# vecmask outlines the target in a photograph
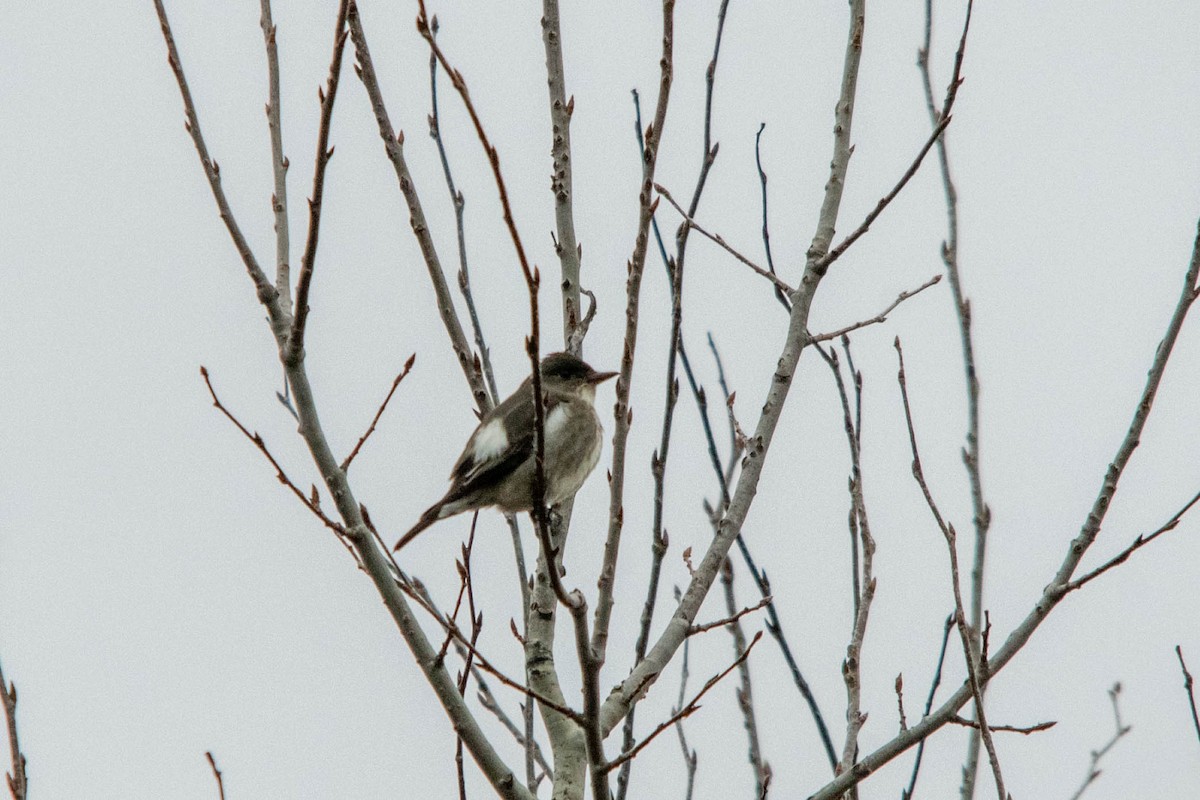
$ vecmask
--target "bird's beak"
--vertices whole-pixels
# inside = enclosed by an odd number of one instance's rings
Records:
[[[588,378],[588,382],[593,385],[596,385],[612,378],[619,374],[616,372],[593,372]]]

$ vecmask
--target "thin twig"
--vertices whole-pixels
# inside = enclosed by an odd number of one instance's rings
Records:
[[[633,252],[627,266],[625,325],[621,363],[615,389],[613,451],[610,474],[609,522],[600,574],[591,649],[601,665],[606,657],[608,631],[613,602],[613,593],[624,511],[625,458],[632,413],[629,403],[638,330],[640,290],[648,247],[650,226],[658,203],[653,196],[654,178],[673,80],[674,0],[663,0],[659,90],[654,118],[645,133],[642,163],[642,177],[638,200],[638,222]]]
[[[744,536],[739,532],[735,542],[761,596],[770,599],[766,605],[767,617],[766,628],[779,647],[797,688],[809,709],[831,769],[836,770],[838,761],[829,731],[812,689],[804,677],[783,630],[765,570],[760,569],[755,561]],[[730,505],[729,481],[732,475],[720,463],[712,430],[707,417],[707,401],[702,389],[697,390],[693,383],[694,396],[700,409],[709,450],[721,490],[723,511]],[[727,384],[721,357],[711,333],[708,337],[708,344],[718,371],[719,381],[729,415],[729,427],[731,443],[729,465],[732,469],[738,462],[742,454],[733,420],[731,407],[732,395]]]
[[[465,196],[455,185],[449,159],[441,133],[437,87],[437,57],[431,51],[429,65],[430,73],[431,113],[429,119],[430,135],[437,147],[445,179],[455,213],[457,241],[459,258],[458,285],[467,307],[481,368],[486,379],[492,405],[499,401],[499,396],[489,349],[486,344],[471,288],[466,251],[465,230]],[[438,26],[436,18],[432,24],[432,34],[436,36]]]
[[[1154,531],[1148,534],[1139,534],[1134,541],[1115,556],[1097,568],[1077,579],[1071,580],[1065,588],[1069,592],[1080,588],[1114,567],[1125,562],[1133,553],[1163,534],[1176,528],[1184,515],[1200,501],[1200,493],[1197,493],[1165,523]]]
[[[823,258],[820,263],[826,267],[835,261],[856,241],[869,230],[870,226],[903,189],[920,168],[924,158],[952,120],[949,114],[940,119],[912,162],[893,188],[877,204],[866,216],[861,224]]]
[[[724,618],[706,624],[692,625],[689,629],[689,636],[700,634],[711,630],[729,625],[739,621],[743,617],[762,609],[772,602],[773,598],[768,596],[763,598],[752,606],[748,606],[734,612]]]
[[[229,215],[227,225],[253,281],[259,301],[266,308],[279,357],[294,399],[301,435],[344,524],[345,536],[340,538],[354,553],[360,566],[367,573],[424,674],[484,776],[497,794],[509,800],[534,800],[530,791],[518,781],[493,747],[459,693],[456,684],[442,666],[434,663],[434,650],[417,621],[407,599],[408,591],[393,561],[388,562],[344,472],[340,469],[320,422],[316,401],[303,359],[288,355],[290,316],[280,305],[278,293],[262,273]],[[196,131],[194,111],[161,0],[155,3],[173,68],[189,114],[189,127],[221,212],[229,213],[218,183],[211,178],[218,172]],[[346,12],[357,28],[356,45],[361,43],[360,56],[369,61],[353,2]],[[372,100],[379,110],[382,102],[376,95]]]
[[[410,225],[415,236],[433,288],[439,313],[456,357],[470,387],[477,409],[481,415],[491,409],[492,401],[484,375],[476,365],[470,345],[461,325],[413,178],[404,155],[404,136],[395,132],[389,117],[356,4],[351,0],[347,20],[357,58],[356,71],[367,92],[388,159],[392,165],[409,212]]]
[[[1198,739],[1200,739],[1200,717],[1197,713],[1197,708],[1193,690],[1194,680],[1185,663],[1180,646],[1176,645],[1175,650],[1184,678],[1184,688],[1187,695],[1193,723]]]
[[[766,765],[762,755],[754,704],[751,678],[747,661],[743,660],[738,667],[740,685],[735,692],[739,708],[742,715],[748,743],[748,757],[755,779],[755,795],[760,796],[764,793],[768,778],[769,769]],[[736,611],[733,565],[731,560],[727,558],[722,570],[721,580],[724,592],[729,622],[728,627],[733,645],[735,655],[746,650],[746,640],[740,621],[741,613]]]
[[[277,30],[272,18],[270,0],[261,0],[261,13],[260,24],[263,34],[268,66],[268,101],[266,108],[271,145],[274,191],[271,199],[276,237],[276,274],[275,285],[284,308],[291,308],[291,297],[289,260],[290,256],[286,178],[289,163],[283,152],[280,101],[280,81],[277,42]]]
[[[698,702],[710,689],[747,659],[751,651],[762,637],[761,630],[753,638],[748,646],[729,667],[708,680],[700,691],[694,696],[692,700],[670,718],[659,725],[646,737],[630,750],[622,754],[605,765],[605,769],[610,771],[623,763],[636,757],[640,751],[662,732],[679,721],[689,716],[700,708]]]
[[[340,466],[343,471],[347,470],[365,442],[374,431],[378,422],[385,410],[388,403],[401,382],[409,373],[415,361],[415,353],[406,361],[402,370],[394,380],[392,386],[378,409],[367,430],[360,438],[353,449]]]
[[[988,681],[987,662],[980,657],[978,637],[967,621],[962,598],[956,543],[956,535],[953,525],[944,520],[933,498],[925,479],[921,465],[907,391],[902,347],[898,336],[894,341],[899,363],[898,380],[913,459],[912,472],[947,544],[950,560],[951,580],[955,603],[956,624],[960,633],[968,674],[968,679],[975,702],[975,709],[981,737],[989,756],[999,800],[1008,800],[998,759],[987,722],[983,699],[983,687]]]
[[[206,368],[201,365],[200,373],[216,408],[220,410],[225,417],[230,420],[241,433],[254,444],[267,459],[275,470],[277,479],[290,489],[305,507],[341,538],[347,533],[343,525],[328,517],[321,508],[314,489],[313,497],[307,496],[286,474],[281,466],[267,447],[261,436],[257,432],[251,433],[222,403],[217,396]]]
[[[221,183],[219,167],[216,161],[211,158],[202,134],[198,117],[162,0],[153,0],[168,53],[168,62],[177,82],[185,108],[185,128],[191,137],[218,208],[218,212],[255,287],[258,300],[266,306],[278,300],[279,294],[260,266],[234,217]],[[278,332],[286,321],[272,318],[272,327]]]
[[[698,765],[698,754],[695,749],[689,748],[683,723],[683,718],[676,721],[675,727],[683,756],[687,775],[686,788],[684,800],[692,800],[695,783],[695,777]],[[690,641],[685,641],[682,649],[680,686],[678,699],[674,711],[678,711],[683,706],[689,674]],[[676,586],[676,599],[678,600],[679,592]]]
[[[1117,743],[1123,737],[1130,732],[1131,726],[1123,725],[1119,711],[1118,698],[1122,687],[1118,682],[1108,692],[1114,713],[1115,729],[1114,735],[1099,749],[1091,751],[1088,771],[1081,785],[1069,800],[1079,800],[1089,786],[1099,778],[1101,773],[1098,767],[1100,761]]]
[[[962,286],[958,261],[958,197],[951,173],[944,130],[958,89],[961,84],[961,70],[973,7],[972,1],[968,0],[963,26],[951,76],[940,111],[935,104],[929,60],[932,32],[932,0],[926,0],[924,40],[917,57],[928,114],[932,128],[931,136],[936,138],[940,170],[945,197],[948,229],[941,253],[948,277],[958,325],[966,385],[968,422],[963,459],[970,485],[975,536],[970,595],[970,625],[975,634],[980,630],[983,613],[984,572],[987,538],[991,515],[983,494],[981,473],[979,412],[980,393],[971,328],[971,311]],[[973,732],[969,737],[961,791],[962,799],[972,800],[977,771],[980,735]]]
[[[852,767],[858,752],[858,736],[867,716],[861,712],[861,656],[870,610],[876,587],[873,566],[875,543],[871,534],[865,502],[861,464],[861,410],[862,376],[853,369],[848,338],[842,338],[854,383],[857,414],[852,417],[851,406],[836,354],[828,355],[817,345],[817,350],[833,372],[843,412],[843,425],[849,448],[851,469],[848,484],[851,502],[848,516],[854,573],[854,617],[846,657],[841,667],[847,691],[847,727],[839,771],[846,772]]]
[[[468,601],[468,610],[471,622],[470,649],[458,681],[459,694],[465,697],[467,684],[472,673],[475,648],[482,630],[483,615],[476,608],[471,567],[471,560],[478,516],[478,510],[473,515],[468,541],[461,548],[462,558],[458,563]],[[460,800],[467,800],[462,737],[456,735],[455,760]],[[456,620],[457,606],[451,619]],[[459,600],[463,597],[460,591]]]
[[[1047,730],[1057,725],[1057,721],[1049,721],[1027,726],[997,725],[989,725],[989,730],[993,732],[1009,732],[1029,735]],[[978,730],[980,722],[955,715],[948,722],[952,724]]]
[[[1192,253],[1177,303],[1166,326],[1166,330],[1153,355],[1143,391],[1135,404],[1131,422],[1104,474],[1098,494],[1077,535],[1068,543],[1063,560],[1035,604],[987,661],[987,675],[993,676],[1003,669],[1021,650],[1066,594],[1071,577],[1097,537],[1117,491],[1119,481],[1130,460],[1152,411],[1162,379],[1183,325],[1200,292],[1200,222],[1198,222]],[[945,724],[974,694],[967,682],[945,700],[937,710],[861,759],[851,772],[838,776],[812,795],[811,800],[833,800],[896,756],[918,743]]]
[[[214,757],[211,751],[206,751],[205,755],[217,785],[219,795],[219,800],[225,800],[225,795],[223,783],[223,776],[221,771],[218,767]]]
[[[655,184],[655,189],[683,218],[686,225],[695,230],[725,250],[737,260],[768,280],[780,291],[790,294],[793,290],[789,285],[772,272],[759,266],[730,245],[720,235],[710,233],[698,223],[676,202],[668,190],[659,184]]]
[[[771,248],[768,219],[768,193],[767,189],[768,177],[763,167],[761,155],[761,139],[767,123],[763,122],[760,126],[755,136],[755,160],[760,182],[760,188],[762,215],[762,223],[761,232],[768,269],[772,275],[777,276]],[[776,298],[787,312],[791,312],[791,303],[787,295],[780,287],[776,286],[775,291]]]
[[[941,281],[942,276],[938,274],[915,289],[902,291],[890,305],[873,317],[833,331],[812,336],[810,342],[818,343],[839,338],[859,329],[886,321],[889,314],[905,301],[917,295]]]
[[[549,778],[553,781],[553,771],[536,740],[527,738],[526,734],[514,723],[499,704],[487,683],[479,671],[473,668],[476,683],[479,688],[477,697],[482,707],[492,713],[502,725],[506,728],[521,747],[530,751],[536,763]],[[522,708],[530,704],[522,703]],[[533,783],[534,779],[530,778],[529,783]]]
[[[583,722],[583,715],[568,706],[542,694],[520,682],[511,678],[498,669],[472,644],[470,640],[455,623],[440,613],[427,597],[421,599],[420,593],[425,591],[423,584],[416,588],[400,583],[400,588],[409,596],[420,600],[419,603],[452,638],[456,646],[461,645],[465,652],[472,655],[474,664],[503,684],[548,707],[578,724]],[[431,659],[436,659],[436,654],[431,654]]]
[[[336,19],[333,50],[325,90],[317,90],[320,103],[320,116],[311,195],[308,201],[309,212],[307,233],[296,290],[296,306],[285,358],[290,361],[302,358],[306,325],[309,309],[308,302],[318,244],[326,169],[335,149],[329,145],[333,109],[339,83],[342,60],[347,37],[346,24],[349,6],[349,0],[340,0]]]
[[[651,470],[654,482],[653,518],[651,528],[651,568],[634,655],[635,662],[644,659],[656,605],[662,562],[668,547],[668,535],[663,524],[666,467],[680,385],[676,374],[677,356],[681,356],[690,382],[692,378],[682,339],[682,287],[686,241],[678,242],[675,258],[668,257],[652,207],[650,220],[666,272],[671,294],[671,323],[669,335],[664,406],[659,447],[651,457]],[[715,67],[727,4],[727,0],[720,7],[714,58],[708,76],[708,100],[705,119],[705,153],[697,186],[697,201],[710,165],[711,98]],[[627,761],[621,766],[617,780],[617,800],[625,800],[628,791],[632,761]],[[636,116],[635,125],[640,154],[645,164],[646,144],[641,127],[640,104],[636,88],[633,92]],[[634,745],[634,715],[632,709],[624,724],[622,750],[627,751]],[[615,570],[616,548],[610,525],[610,540],[614,542],[612,553]],[[614,581],[609,581],[605,590],[610,598]],[[678,735],[684,736],[681,727]]]
[[[937,662],[922,716],[922,720],[929,717],[937,690],[940,684],[947,651],[950,632],[954,625],[956,614],[951,612],[946,618]],[[901,800],[910,800],[913,796],[922,761],[927,739],[922,738],[918,745],[913,767],[908,785],[901,793]]]
[[[6,682],[2,668],[0,668],[0,699],[3,703],[12,772],[6,772],[7,783],[12,800],[26,800],[28,792],[27,759],[21,752],[17,728],[16,709],[18,696],[15,684]]]
[[[577,356],[582,352],[582,336],[576,334],[580,320],[580,264],[583,248],[577,243],[573,213],[572,158],[570,135],[570,123],[574,108],[574,97],[567,98],[558,0],[543,0],[542,30],[547,72],[552,134],[551,151],[552,158],[551,189],[555,202],[556,231],[555,248],[560,261],[564,343],[568,351]]]

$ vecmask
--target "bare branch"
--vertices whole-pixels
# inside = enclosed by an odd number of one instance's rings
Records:
[[[901,292],[893,302],[886,308],[873,317],[855,323],[846,327],[827,333],[812,336],[810,342],[818,343],[839,338],[859,329],[886,321],[889,314],[905,301],[917,295],[934,285],[940,282],[942,277],[939,273],[915,289]]]
[[[546,60],[552,134],[551,151],[553,163],[550,188],[554,197],[557,236],[554,247],[560,260],[564,342],[569,352],[579,356],[582,351],[582,335],[577,335],[580,318],[580,264],[582,248],[577,242],[573,214],[572,159],[570,136],[570,123],[574,108],[574,96],[567,100],[558,0],[543,0],[543,12],[541,23]]]
[[[1098,765],[1102,758],[1131,730],[1131,726],[1123,725],[1120,716],[1118,701],[1121,686],[1118,682],[1108,692],[1112,705],[1115,723],[1115,733],[1100,749],[1092,751],[1087,775],[1081,785],[1072,796],[1070,800],[1078,800],[1085,792],[1101,775]]]
[[[948,114],[939,121],[913,161],[894,187],[888,192],[866,216],[861,224],[823,258],[821,264],[826,267],[835,261],[856,241],[869,230],[870,226],[903,189],[908,182],[917,172],[925,156],[942,134],[952,119]]]
[[[638,328],[640,290],[648,247],[650,227],[657,205],[653,195],[654,178],[670,95],[673,76],[674,0],[662,0],[662,43],[659,90],[654,119],[645,132],[642,163],[642,180],[638,198],[638,222],[633,252],[627,266],[625,327],[621,362],[615,388],[613,452],[609,473],[610,487],[609,522],[600,574],[591,649],[599,669],[606,657],[608,632],[613,602],[612,596],[624,514],[624,491],[626,450],[632,415],[629,401]],[[603,733],[611,728],[605,725]]]
[[[748,745],[748,757],[755,779],[755,796],[763,796],[769,781],[769,768],[762,756],[754,704],[752,685],[748,662],[744,660],[738,666],[740,686],[735,692],[747,735]],[[721,580],[724,591],[729,622],[728,627],[734,647],[735,656],[747,649],[745,636],[740,621],[743,612],[737,612],[734,588],[734,578],[732,561],[727,558],[723,566]]]
[[[731,246],[719,235],[710,233],[696,222],[674,199],[668,190],[659,184],[655,184],[655,189],[683,218],[686,225],[695,230],[725,250],[737,260],[745,265],[774,284],[777,290],[789,295],[794,291],[787,283],[783,281],[773,272],[759,266]]]
[[[481,414],[489,410],[492,402],[484,377],[475,364],[470,345],[461,326],[413,179],[404,155],[402,134],[395,133],[386,108],[356,4],[352,1],[349,7],[347,21],[358,61],[356,71],[368,94],[388,159],[392,164],[409,212],[410,222],[434,289],[438,310],[457,359],[471,389],[476,406]]]
[[[968,680],[975,702],[975,711],[981,737],[989,755],[999,800],[1008,800],[999,763],[987,722],[983,698],[983,686],[988,682],[987,662],[980,654],[978,637],[967,621],[962,598],[956,546],[956,536],[953,526],[945,521],[938,509],[923,475],[910,408],[905,377],[902,347],[898,336],[894,342],[898,356],[899,366],[898,379],[913,458],[912,472],[946,541],[950,559],[951,579],[956,608],[955,616],[962,643],[968,674]]]
[[[27,759],[21,752],[17,728],[16,709],[18,696],[15,684],[6,681],[2,668],[0,668],[0,698],[3,704],[10,752],[11,772],[6,772],[7,783],[12,800],[26,800],[28,794]]]
[[[993,732],[1009,732],[1029,735],[1048,730],[1056,725],[1058,721],[1049,721],[1027,726],[997,725],[990,725],[989,730]],[[956,715],[949,720],[950,724],[979,730],[979,722],[961,717]]]
[[[954,625],[956,614],[952,612],[945,620],[940,650],[930,688],[923,711],[922,719],[929,717],[937,690],[940,684],[947,650],[950,632]],[[922,738],[918,746],[913,768],[908,785],[901,793],[901,800],[910,800],[913,796],[922,761],[926,740]],[[902,732],[908,729],[904,726]]]
[[[1200,739],[1200,717],[1197,713],[1197,708],[1193,690],[1194,680],[1185,663],[1180,646],[1176,645],[1175,651],[1177,655],[1184,678],[1184,687],[1187,695],[1193,723],[1198,739]]]
[[[270,0],[261,0],[261,14],[260,25],[263,32],[268,68],[268,102],[266,108],[271,145],[274,188],[272,199],[276,237],[276,278],[275,283],[283,308],[290,309],[291,303],[289,263],[290,253],[286,183],[288,162],[283,152],[280,112],[280,83],[278,53],[276,38],[277,30],[272,19]]]
[[[658,579],[668,540],[663,524],[666,467],[679,387],[676,369],[678,360],[682,362],[687,378],[694,391],[696,386],[682,338],[682,288],[689,228],[681,227],[677,232],[675,258],[668,257],[655,216],[652,211],[650,221],[671,289],[671,321],[666,374],[666,393],[660,443],[650,462],[655,485],[654,510],[651,534],[652,565],[649,585],[641,619],[641,626],[635,648],[635,661],[644,658],[656,604]],[[691,203],[692,210],[697,208],[718,149],[712,142],[712,110],[716,72],[729,0],[723,0],[718,9],[713,54],[706,71],[703,152]],[[640,105],[636,89],[633,93],[636,115],[635,129],[641,155],[645,159],[646,143],[641,130]],[[619,771],[617,800],[625,800],[632,761],[627,761]],[[628,750],[633,744],[634,719],[632,713],[626,720],[623,736],[623,749]],[[611,598],[613,581],[605,584],[605,590]],[[617,550],[611,549],[614,571]]]
[[[206,751],[205,755],[217,785],[219,800],[225,800],[225,795],[223,783],[223,776],[221,771],[218,767],[214,757],[211,751]]]
[[[257,432],[251,433],[221,402],[217,396],[206,368],[201,365],[200,372],[215,406],[248,439],[252,442],[267,459],[275,470],[277,479],[290,489],[295,496],[327,527],[334,531],[340,538],[346,536],[346,530],[341,524],[333,520],[320,508],[319,501],[315,493],[310,498],[287,476],[282,467],[270,452],[261,436]]]
[[[610,771],[625,762],[636,757],[640,751],[662,732],[679,721],[689,716],[700,708],[699,701],[710,689],[747,659],[752,649],[762,637],[761,631],[754,636],[749,645],[733,663],[723,671],[709,679],[701,690],[693,697],[691,701],[670,718],[659,725],[646,737],[633,748],[605,765],[605,769]]]
[[[365,442],[374,431],[390,400],[401,382],[409,373],[415,361],[415,352],[407,360],[402,370],[394,380],[392,386],[378,409],[367,430],[360,438],[353,449],[340,466],[343,471],[347,470]]]
[[[1067,593],[1067,586],[1074,572],[1097,536],[1116,492],[1119,480],[1129,462],[1152,410],[1162,378],[1187,315],[1198,296],[1198,279],[1200,275],[1200,223],[1178,302],[1167,324],[1166,331],[1153,356],[1144,389],[1134,408],[1133,419],[1106,472],[1096,499],[1078,534],[1068,545],[1063,561],[1036,604],[987,661],[986,674],[992,677],[1003,669],[1021,649]],[[969,682],[955,691],[937,710],[925,716],[922,720],[860,760],[850,772],[837,777],[813,795],[811,800],[833,800],[899,754],[921,741],[943,725],[974,695]]]
[[[1077,579],[1071,580],[1066,587],[1067,592],[1076,590],[1113,568],[1123,563],[1135,552],[1163,534],[1176,528],[1184,515],[1200,501],[1200,493],[1197,493],[1165,523],[1154,531],[1148,534],[1139,534],[1134,541],[1115,556],[1097,568]]]
[[[191,137],[218,208],[218,212],[255,287],[258,300],[268,307],[278,299],[279,294],[261,268],[233,215],[221,183],[218,164],[210,156],[201,131],[198,117],[162,0],[153,0],[168,53],[168,62],[176,79],[185,108],[185,128]],[[281,324],[286,324],[286,320],[272,317],[272,326],[278,336]]]
[[[768,197],[767,186],[768,178],[762,164],[761,153],[761,140],[766,124],[765,122],[760,125],[755,137],[755,162],[760,181],[760,187],[762,214],[762,224],[761,233],[769,271],[773,275],[777,275],[773,260],[770,239],[768,219]],[[791,304],[787,294],[776,285],[775,296],[786,311],[790,313]]]
[[[342,59],[347,36],[346,23],[350,3],[346,0],[340,0],[335,26],[333,50],[325,90],[318,92],[320,103],[320,116],[313,176],[312,193],[308,201],[309,213],[307,234],[296,291],[296,307],[285,358],[294,360],[302,357],[305,329],[308,312],[308,297],[312,281],[320,226],[325,174],[328,163],[333,154],[333,148],[329,144],[333,108],[339,83]]]
[[[846,772],[852,767],[858,752],[858,736],[867,716],[861,712],[861,654],[876,583],[873,573],[873,557],[875,550],[865,503],[861,465],[861,403],[862,377],[854,369],[850,356],[849,339],[842,337],[855,390],[857,412],[853,417],[849,399],[836,354],[828,355],[817,345],[818,352],[833,372],[843,412],[843,425],[848,444],[851,470],[848,485],[851,500],[848,521],[851,536],[854,597],[854,616],[850,639],[842,669],[847,692],[847,725],[842,755],[837,771]],[[861,544],[861,580],[859,576],[859,552],[857,544]]]
[[[266,279],[234,224],[216,177],[218,171],[209,158],[195,123],[195,113],[175,48],[161,0],[155,3],[169,53],[169,59],[185,102],[189,126],[219,207],[255,284],[259,300],[267,309],[271,326],[300,421],[299,430],[344,524],[344,542],[353,548],[361,567],[370,577],[409,648],[485,777],[499,795],[510,800],[532,800],[532,794],[519,783],[489,742],[458,691],[456,683],[435,660],[436,655],[407,602],[405,585],[398,582],[399,571],[378,546],[363,510],[330,447],[322,427],[303,359],[289,355],[289,315],[280,306],[278,292]],[[362,70],[381,129],[390,135],[390,128],[370,63],[356,7],[351,1],[346,14],[362,65]],[[403,190],[415,200],[410,180],[406,188],[401,159],[393,159]],[[412,215],[419,240],[424,227],[418,203]],[[390,139],[389,155],[395,154],[396,140]],[[480,396],[486,401],[486,391],[479,380]],[[464,354],[464,369],[470,365]]]
[[[479,359],[491,395],[490,402],[493,406],[500,399],[490,356],[490,351],[486,344],[471,288],[466,251],[465,230],[465,197],[455,184],[444,142],[441,134],[437,87],[438,62],[435,54],[431,51],[429,63],[430,77],[431,111],[429,119],[430,135],[437,147],[445,179],[455,213],[457,240],[459,259],[458,285],[467,307]],[[438,27],[436,18],[431,25],[431,34],[436,36]]]
[[[744,607],[740,610],[734,612],[724,618],[709,623],[698,625],[692,625],[689,630],[689,636],[703,633],[718,628],[725,627],[741,620],[741,618],[761,609],[771,603],[773,599],[770,595],[751,606]]]
[[[836,771],[838,761],[829,731],[812,690],[802,673],[782,628],[766,572],[757,566],[744,536],[739,532],[735,542],[761,596],[767,599],[767,630],[779,647],[797,688],[809,709],[831,768]],[[712,431],[707,419],[707,404],[702,390],[694,392],[700,408],[709,450],[722,494],[722,510],[727,509],[730,503],[728,486],[735,468],[744,451],[739,441],[736,423],[732,412],[733,398],[726,380],[721,356],[710,332],[707,340],[718,371],[718,381],[723,393],[727,414],[730,437],[730,452],[728,468],[722,469],[717,453]]]
[[[521,747],[526,748],[530,751],[537,764],[548,777],[553,781],[553,771],[551,767],[537,742],[529,737],[512,721],[499,704],[483,677],[478,671],[473,669],[479,690],[477,697],[482,707],[492,713],[497,719],[510,733]]]
[[[946,203],[948,234],[942,248],[942,258],[946,268],[958,323],[966,384],[968,423],[963,459],[968,475],[972,500],[975,544],[971,577],[970,626],[976,633],[981,628],[983,613],[984,572],[987,538],[991,515],[983,495],[981,471],[979,416],[980,392],[971,329],[971,309],[962,287],[958,262],[958,200],[950,169],[945,129],[961,80],[961,70],[973,8],[973,0],[968,0],[961,34],[943,104],[940,111],[935,105],[929,60],[932,31],[932,0],[925,0],[925,37],[917,59],[925,95],[927,111],[937,144],[940,169]],[[973,798],[980,741],[979,733],[971,733],[968,742],[968,750],[964,769],[961,796],[967,800]]]

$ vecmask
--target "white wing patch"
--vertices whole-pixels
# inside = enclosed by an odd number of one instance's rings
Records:
[[[567,403],[559,403],[552,408],[547,416],[545,424],[545,431],[546,439],[551,441],[555,440],[567,421]]]
[[[502,419],[497,418],[482,426],[475,435],[472,454],[474,462],[478,464],[489,462],[497,458],[507,449],[509,442]]]

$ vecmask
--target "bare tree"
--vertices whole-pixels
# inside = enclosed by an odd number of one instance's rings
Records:
[[[672,104],[675,75],[675,0],[662,1],[658,88],[647,123],[636,109],[641,172],[624,281],[623,336],[616,391],[605,539],[595,592],[574,586],[562,570],[572,519],[571,503],[545,508],[540,454],[530,514],[538,549],[532,572],[527,571],[517,519],[509,520],[521,584],[522,623],[511,625],[524,657],[523,675],[508,675],[480,640],[484,612],[476,607],[469,542],[459,558],[460,590],[448,613],[391,553],[385,533],[404,524],[372,519],[347,471],[414,362],[410,359],[352,451],[339,460],[322,425],[305,348],[335,110],[347,47],[370,104],[388,164],[394,172],[450,344],[479,414],[490,410],[500,396],[468,272],[464,195],[456,186],[439,124],[438,77],[447,81],[468,116],[486,160],[509,241],[526,289],[529,319],[525,348],[535,396],[538,449],[545,434],[538,362],[545,351],[543,272],[533,263],[517,221],[522,198],[509,192],[502,153],[457,61],[453,36],[438,33],[437,19],[421,0],[410,9],[430,54],[431,126],[455,214],[455,232],[435,231],[424,208],[437,189],[419,183],[388,105],[356,1],[341,0],[334,15],[328,78],[320,92],[319,122],[300,270],[292,276],[287,181],[290,162],[283,150],[277,34],[269,0],[261,0],[276,231],[273,267],[255,253],[231,210],[217,162],[209,152],[163,0],[154,0],[171,67],[183,99],[186,125],[224,223],[266,315],[286,381],[285,399],[324,485],[306,491],[291,478],[263,440],[224,404],[204,370],[213,402],[269,460],[281,482],[339,539],[375,588],[458,736],[458,787],[465,798],[464,749],[495,793],[506,798],[533,798],[544,781],[555,799],[625,797],[638,759],[660,734],[675,728],[687,763],[689,797],[698,764],[684,737],[683,723],[733,671],[756,797],[767,797],[773,777],[756,720],[751,654],[762,633],[747,638],[742,626],[762,615],[818,730],[831,773],[812,798],[857,797],[857,786],[883,766],[947,726],[967,726],[969,745],[962,794],[973,796],[979,746],[985,749],[999,799],[1009,796],[995,732],[1017,730],[991,719],[986,702],[988,682],[1016,656],[1060,602],[1177,525],[1197,498],[1100,567],[1079,576],[1079,564],[1093,545],[1147,420],[1183,323],[1200,292],[1200,235],[1130,423],[1075,538],[1027,615],[993,649],[983,584],[991,512],[985,499],[981,463],[980,377],[959,250],[958,201],[946,141],[967,61],[972,5],[968,0],[944,92],[936,91],[931,69],[932,3],[926,3],[926,31],[918,59],[931,128],[874,208],[851,228],[842,219],[842,196],[850,170],[861,58],[868,41],[866,0],[850,0],[841,65],[828,174],[802,269],[778,269],[771,253],[766,172],[756,149],[765,268],[700,218],[705,186],[720,152],[712,121],[729,0],[718,3],[702,114]],[[826,333],[810,332],[810,318],[823,281],[903,191],[936,148],[946,197],[948,230],[941,253],[961,340],[968,422],[963,458],[969,482],[974,548],[969,571],[961,567],[958,533],[921,466],[919,426],[910,399],[900,339],[895,339],[902,401],[896,419],[876,423],[903,425],[910,441],[912,473],[947,549],[953,611],[945,632],[956,629],[965,679],[935,706],[936,680],[922,715],[909,724],[904,712],[902,679],[895,680],[901,729],[882,745],[864,753],[859,737],[867,717],[861,692],[878,566],[864,463],[863,375],[855,366],[848,334],[884,322],[900,304],[938,283],[938,276],[900,292],[895,302],[872,316]],[[834,377],[849,454],[848,513],[853,614],[842,667],[846,696],[840,748],[800,666],[801,643],[785,635],[776,604],[803,602],[785,587],[774,588],[753,553],[754,539],[744,528],[768,460],[777,460],[773,443],[805,350],[824,360]],[[723,249],[779,300],[788,324],[782,339],[760,345],[777,355],[773,372],[738,389],[762,402],[756,419],[740,420],[714,343],[711,349],[721,378],[729,443],[723,459],[709,414],[708,397],[685,347],[685,276],[693,230]],[[573,208],[572,98],[558,2],[544,0],[541,27],[547,70],[553,231],[562,314],[562,349],[581,354],[598,304],[589,287],[610,277],[585,269]],[[666,489],[681,368],[699,413],[719,492],[707,505],[713,533],[703,553],[682,552],[690,577],[664,615],[660,574],[669,545]],[[656,255],[665,269],[670,291],[666,363],[652,367],[664,390],[659,440],[651,465],[654,488],[653,510],[627,508],[628,451],[643,313],[641,283]],[[634,712],[673,662],[686,669],[689,638],[718,627],[730,630],[733,657],[690,698],[682,691],[671,715],[636,726]],[[667,125],[698,125],[703,144],[690,198],[678,203],[657,172]],[[615,653],[610,635],[617,591],[645,596],[633,660]],[[621,551],[627,523],[635,519],[652,534],[649,583],[632,589]],[[457,312],[438,241],[453,234],[458,253],[457,285],[469,312],[466,326]],[[720,578],[726,616],[708,624],[698,622],[702,604]],[[744,564],[757,597],[740,610],[734,583],[734,557]],[[509,763],[495,739],[497,734],[514,737],[524,754],[524,763]],[[567,664],[555,650],[556,636],[565,629],[575,648]],[[511,698],[492,694],[491,680],[513,692],[521,708],[510,714]],[[670,243],[658,228],[664,219],[681,220]],[[571,701],[564,686],[580,685],[582,702]],[[903,797],[913,795],[917,767]],[[959,714],[972,703],[973,721]]]

